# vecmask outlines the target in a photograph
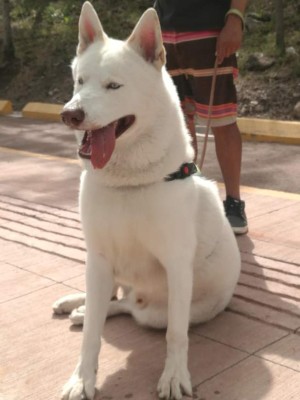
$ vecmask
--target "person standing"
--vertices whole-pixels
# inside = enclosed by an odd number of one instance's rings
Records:
[[[224,181],[226,192],[226,199],[224,203],[225,212],[234,232],[238,234],[248,233],[248,226],[245,211],[245,202],[240,199],[240,182],[242,151],[242,144],[240,132],[236,122],[237,116],[237,98],[234,79],[238,74],[236,52],[240,47],[242,42],[244,23],[244,14],[248,0],[156,0],[154,6],[158,14],[162,30],[163,39],[167,55],[167,69],[176,85],[191,136],[196,158],[198,154],[195,121],[195,115],[206,124],[208,115],[210,92],[216,57],[218,65],[214,101],[211,112],[211,128],[214,136],[216,153]]]

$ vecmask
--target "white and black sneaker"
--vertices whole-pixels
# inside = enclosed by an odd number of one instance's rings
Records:
[[[225,201],[223,201],[226,216],[229,221],[234,233],[237,234],[244,234],[248,232],[248,228],[247,219],[245,212],[245,202],[241,200],[233,198],[232,196],[227,196]]]

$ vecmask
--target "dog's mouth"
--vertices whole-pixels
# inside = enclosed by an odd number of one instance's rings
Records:
[[[116,139],[132,126],[135,120],[135,115],[128,115],[103,127],[93,130],[85,131],[81,144],[78,151],[79,156],[86,159],[90,159],[94,168],[103,168],[107,163],[109,161],[114,150],[115,144]]]

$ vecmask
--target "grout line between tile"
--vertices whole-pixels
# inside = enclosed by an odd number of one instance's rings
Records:
[[[33,290],[21,295],[2,301],[0,301],[0,304],[5,304],[10,302],[27,296],[45,289],[56,285],[58,283],[54,282],[53,283],[46,286],[41,287],[37,289]]]
[[[294,368],[293,368],[281,363],[273,361],[273,360],[266,358],[262,356],[260,356],[256,354],[252,355],[256,358],[272,363],[274,365],[278,365],[284,368],[291,370],[295,372],[300,373],[300,370],[298,370]]]
[[[193,392],[196,387],[198,389],[202,385],[207,382],[222,374],[228,370],[235,367],[236,366],[243,362],[252,357],[252,355],[247,355],[246,357],[229,366],[225,368],[221,371],[218,372],[212,376],[203,380],[203,381],[193,386]],[[245,354],[247,354],[246,352]]]

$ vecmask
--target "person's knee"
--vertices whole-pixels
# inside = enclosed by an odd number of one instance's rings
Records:
[[[212,127],[212,131],[214,135],[225,135],[239,131],[238,128],[237,123],[232,123],[232,124],[221,126],[216,127]]]

